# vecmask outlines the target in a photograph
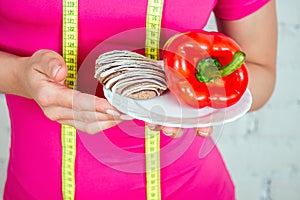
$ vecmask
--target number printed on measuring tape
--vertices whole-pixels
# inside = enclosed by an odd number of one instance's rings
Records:
[[[78,4],[77,0],[63,0],[63,56],[68,67],[68,74],[66,82],[70,88],[76,88],[77,66],[78,27]],[[146,140],[145,144],[146,152],[147,200],[161,200],[160,181],[160,141],[160,133],[156,131],[150,131],[146,126],[145,130]],[[76,152],[76,131],[74,127],[62,125],[62,144],[63,148],[62,169],[62,187],[64,199],[73,200],[75,196],[75,166],[74,168]],[[149,0],[148,4],[146,24],[146,56],[156,60],[159,60],[159,50],[160,32],[163,4],[163,0]]]
[[[147,182],[146,184],[147,190],[147,200],[160,200],[161,198],[160,175],[160,132],[151,130],[147,127],[145,127],[146,136],[145,140],[146,158],[146,178]]]
[[[65,60],[66,64],[68,68],[68,74],[66,78],[66,83],[70,88],[75,89],[76,87],[77,69],[78,35],[78,0],[63,0],[63,56]],[[75,169],[76,147],[76,130],[74,127],[66,125],[62,125],[61,133],[62,149],[62,192],[64,200],[74,200],[75,196]]]
[[[160,168],[160,132],[150,130],[146,125],[145,130],[145,141],[146,163],[146,180],[147,200],[161,200],[161,191]],[[149,0],[148,3],[146,22],[146,37],[145,52],[146,56],[150,58],[155,60],[159,60],[160,38],[161,23],[163,4],[163,0]]]
[[[77,59],[78,37],[78,4],[77,0],[64,0],[63,3],[63,52],[63,56],[68,67],[68,69],[67,84],[72,88],[76,88],[76,84],[77,64]]]
[[[163,5],[163,0],[149,0],[148,3],[147,15],[146,20],[146,56],[152,59],[157,60],[159,59],[160,37],[161,22]]]

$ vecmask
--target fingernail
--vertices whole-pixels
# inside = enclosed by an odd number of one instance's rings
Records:
[[[172,136],[173,134],[171,131],[170,133],[168,132],[163,130],[162,133],[163,131],[164,135],[168,136]]]
[[[208,132],[199,131],[198,129],[197,133],[199,136],[206,137],[208,136]]]
[[[204,137],[206,137],[212,134],[213,129],[211,128],[213,127],[208,127],[204,128],[201,128],[197,129],[196,134],[197,132],[197,135]]]
[[[178,138],[182,136],[184,132],[184,130],[183,129],[179,129],[175,135],[174,138]]]
[[[61,67],[60,65],[56,66],[55,66],[52,71],[52,77],[55,78],[58,72]]]
[[[120,114],[120,119],[123,120],[133,120],[134,118],[128,115],[122,114],[121,116]]]
[[[175,129],[171,128],[164,127],[162,130],[163,133],[167,136],[173,136],[174,134],[174,130]]]
[[[122,115],[117,111],[108,109],[107,111],[106,109],[106,112],[107,114],[119,117]]]
[[[155,130],[156,129],[156,125],[154,124],[147,124],[148,128],[152,130]]]
[[[166,127],[162,129],[163,133],[167,136],[172,136],[174,138],[178,138],[182,136],[184,131],[184,130],[180,128],[178,129],[174,128],[170,128]]]

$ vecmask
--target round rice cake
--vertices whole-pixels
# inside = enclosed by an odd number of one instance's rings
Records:
[[[158,61],[153,60],[142,55],[137,53],[125,50],[114,50],[100,55],[96,61],[95,72],[95,78],[106,88],[114,92],[124,96],[136,99],[148,99],[153,98],[160,95],[167,90],[166,78],[165,73]]]

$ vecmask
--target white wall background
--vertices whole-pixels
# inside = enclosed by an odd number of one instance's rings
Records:
[[[300,131],[298,126],[300,123],[300,69],[299,62],[300,34],[300,0],[277,0],[277,4],[279,28],[278,71],[277,85],[274,94],[266,106],[261,110],[248,114],[240,120],[225,126],[222,136],[218,141],[218,145],[226,161],[236,186],[238,200],[300,200]],[[4,96],[0,94],[0,199],[2,196],[5,179],[10,139],[9,138],[9,120]],[[212,19],[208,25],[208,29],[214,29],[214,23]]]

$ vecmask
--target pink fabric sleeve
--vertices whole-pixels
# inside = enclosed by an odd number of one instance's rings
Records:
[[[214,10],[216,17],[226,20],[235,20],[240,19],[247,16],[261,8],[263,6],[271,0],[218,0],[217,4]]]

